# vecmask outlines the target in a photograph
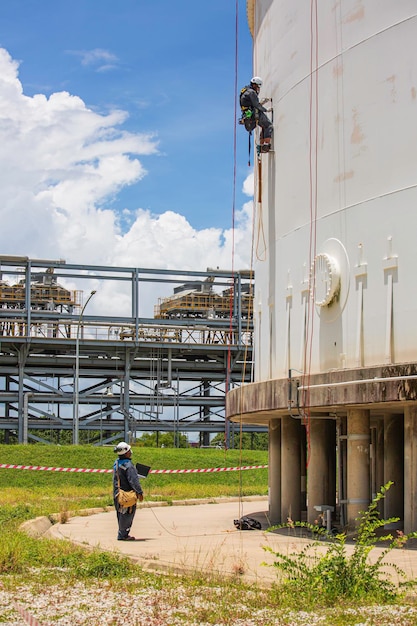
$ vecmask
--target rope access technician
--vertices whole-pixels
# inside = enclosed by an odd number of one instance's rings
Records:
[[[271,139],[273,131],[273,124],[265,114],[273,109],[268,109],[263,106],[262,102],[267,102],[269,98],[265,99],[260,103],[258,95],[263,82],[260,77],[256,76],[251,79],[250,84],[244,87],[240,93],[240,104],[242,112],[241,122],[250,133],[258,124],[261,128],[261,135],[260,146],[261,152],[268,152],[271,147]]]

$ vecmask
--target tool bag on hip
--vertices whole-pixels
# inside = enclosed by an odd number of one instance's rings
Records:
[[[138,497],[137,493],[133,490],[126,491],[120,488],[120,481],[119,470],[117,466],[117,473],[118,491],[116,495],[117,501],[120,507],[127,508],[134,507],[137,503]]]
[[[117,494],[117,498],[118,504],[122,507],[128,508],[136,505],[138,498],[137,494],[134,490],[126,491],[122,490],[119,486],[119,490]]]
[[[245,107],[241,107],[242,111],[242,116],[239,120],[239,124],[245,125],[245,129],[249,132],[251,132],[255,129],[257,122],[256,116],[251,109]]]

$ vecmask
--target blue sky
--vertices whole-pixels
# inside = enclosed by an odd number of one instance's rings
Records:
[[[118,108],[129,115],[117,126],[118,132],[150,134],[158,149],[139,158],[147,174],[138,180],[117,183],[111,191],[95,199],[95,207],[107,209],[117,214],[122,234],[133,223],[129,212],[141,208],[155,216],[170,211],[184,217],[193,229],[230,229],[232,217],[233,187],[233,145],[235,114],[235,0],[212,0],[208,2],[185,0],[99,0],[15,0],[0,3],[0,44],[19,65],[18,74],[25,95],[44,94],[48,99],[52,94],[64,91],[81,99],[88,108],[103,116]],[[252,74],[252,42],[246,20],[246,0],[239,0],[238,53],[238,87],[245,85]],[[248,173],[246,131],[237,127],[237,167],[236,204],[239,209],[249,199],[241,190]]]

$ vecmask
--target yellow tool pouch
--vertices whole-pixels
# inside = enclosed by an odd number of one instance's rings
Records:
[[[125,491],[119,488],[117,496],[117,500],[119,505],[126,508],[134,506],[137,504],[138,496],[134,490],[129,491]]]

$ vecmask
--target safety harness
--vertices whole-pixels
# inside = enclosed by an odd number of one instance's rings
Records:
[[[248,132],[252,132],[255,129],[257,121],[257,111],[253,107],[249,107],[242,104],[242,97],[245,93],[249,87],[245,87],[241,89],[240,96],[240,103],[241,111],[242,115],[239,121],[240,124],[243,124]]]
[[[243,125],[248,132],[248,166],[252,165],[250,162],[251,148],[251,141],[252,131],[256,128],[257,120],[256,110],[251,107],[246,106],[242,104],[242,97],[245,92],[249,88],[245,87],[241,89],[240,96],[241,117],[239,120],[239,124]]]

